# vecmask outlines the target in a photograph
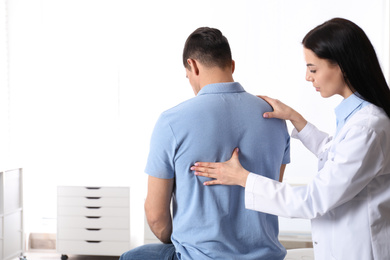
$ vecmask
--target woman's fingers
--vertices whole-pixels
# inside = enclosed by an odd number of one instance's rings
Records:
[[[265,112],[263,115],[264,118],[277,118],[285,120],[290,120],[291,122],[298,131],[299,132],[306,126],[307,122],[305,118],[292,108],[281,102],[281,101],[264,96],[257,96],[261,98],[262,98],[271,105],[274,111],[272,112]]]
[[[271,98],[267,96],[263,96],[259,95],[258,97],[262,98],[264,100],[268,103],[273,107],[279,102],[280,102],[279,100]]]
[[[191,170],[201,173],[214,173],[215,171],[215,165],[214,167],[212,166],[204,166],[203,163],[197,163],[189,169],[191,169]]]
[[[196,167],[200,167],[211,168],[215,168],[218,163],[206,162],[197,162],[193,165]]]
[[[278,100],[271,98],[267,96],[258,95],[259,98],[261,98],[267,102],[274,110],[274,111],[277,109],[275,109],[277,105]],[[274,112],[270,111],[271,112],[265,112],[263,115],[264,118],[272,118],[276,117]]]
[[[198,172],[196,169],[194,174],[198,176],[200,176],[212,178],[216,178],[216,175],[215,174],[210,172],[206,169],[207,170],[199,170]]]
[[[236,185],[241,184],[235,179],[239,179],[240,175],[239,170],[245,170],[241,165],[239,161],[239,150],[237,147],[233,152],[231,157],[228,161],[220,163],[200,162],[194,163],[196,164],[190,168],[194,171],[196,176],[201,176],[210,178],[214,179],[204,182],[204,185]]]
[[[273,101],[273,99],[267,96],[259,95],[258,96],[258,97],[264,99],[268,104],[269,102],[270,106]]]
[[[282,102],[280,100],[271,98],[264,96],[259,96],[262,98],[272,106],[273,110],[274,111],[264,113],[263,116],[265,118],[277,118],[287,120],[291,120],[291,115],[295,112],[293,109]]]
[[[201,176],[215,179],[217,177],[216,174],[216,170],[213,168],[211,168],[214,163],[198,163],[194,164],[199,166],[192,166],[191,169],[192,170],[196,172],[194,174],[197,176]],[[203,167],[203,165],[209,165],[209,167]],[[218,184],[216,183],[214,184],[210,184],[213,185]]]
[[[239,148],[235,148],[233,151],[232,155],[229,161],[235,161],[239,163],[239,156],[238,151],[239,153]]]
[[[220,181],[216,180],[210,180],[212,181],[207,181],[202,184],[206,186],[218,185],[222,184]]]

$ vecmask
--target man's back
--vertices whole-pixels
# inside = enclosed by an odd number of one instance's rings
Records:
[[[175,178],[173,202],[173,226],[172,241],[181,259],[284,259],[285,250],[278,241],[278,221],[277,216],[246,210],[244,204],[244,189],[237,186],[220,186],[206,187],[202,184],[207,178],[196,176],[189,168],[197,161],[225,161],[229,159],[234,148],[240,148],[240,160],[244,168],[252,172],[267,173],[267,177],[278,180],[280,166],[289,162],[289,135],[284,121],[273,119],[264,120],[261,114],[272,109],[265,101],[247,93],[238,83],[220,83],[205,86],[195,97],[163,113],[157,123],[151,141],[151,148],[145,173],[155,177],[166,179]]]

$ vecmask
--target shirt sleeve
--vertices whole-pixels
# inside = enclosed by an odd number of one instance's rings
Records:
[[[177,143],[175,137],[168,121],[162,114],[156,124],[153,131],[150,143],[150,148],[146,166],[145,173],[154,177],[165,179],[170,179],[174,177],[175,170],[174,161],[176,151]]]
[[[287,131],[287,125],[286,128],[286,146],[282,162],[282,164],[286,164],[290,163],[290,137]]]
[[[302,142],[304,146],[318,157],[321,152],[322,152],[323,148],[323,146],[327,143],[332,139],[328,134],[323,132],[319,130],[313,125],[309,122],[308,121],[306,125],[299,133],[295,127],[293,130],[291,136],[293,138],[298,139]]]
[[[377,134],[372,130],[357,126],[350,129],[344,140],[337,144],[337,146],[329,156],[324,166],[313,179],[312,182],[305,186],[292,186],[285,183],[281,183],[253,173],[249,174],[246,184],[245,193],[245,202],[246,208],[280,216],[293,218],[294,217],[311,219],[322,215],[326,213],[330,210],[352,199],[361,191],[366,187],[369,182],[383,171],[384,154],[381,148],[380,141]]]

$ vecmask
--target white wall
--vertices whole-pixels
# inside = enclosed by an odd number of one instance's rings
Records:
[[[0,168],[5,168],[5,160],[10,164],[8,154],[10,142],[9,141],[9,99],[8,62],[8,44],[7,29],[6,3],[4,0],[0,2]]]
[[[389,71],[389,29],[385,22],[389,15],[388,1],[344,0],[313,1],[309,0],[290,1],[284,0],[250,1],[182,1],[70,0],[8,0],[8,20],[10,68],[10,153],[24,169],[25,185],[26,228],[28,232],[54,232],[52,222],[56,214],[56,185],[131,185],[132,207],[132,247],[142,243],[143,201],[146,190],[146,177],[143,171],[147,157],[150,135],[158,115],[164,110],[194,96],[181,63],[182,50],[186,37],[199,26],[218,27],[229,39],[236,64],[235,78],[252,94],[265,94],[280,99],[295,108],[321,129],[332,132],[334,128],[333,108],[340,102],[339,98],[322,99],[304,79],[305,68],[300,41],[309,30],[328,19],[338,16],[350,19],[362,27],[373,42],[385,71]],[[308,181],[316,170],[316,159],[296,141],[292,141],[292,163],[288,166],[285,179],[292,183],[303,183]],[[308,229],[306,221],[301,228]],[[289,223],[282,228],[291,229]]]

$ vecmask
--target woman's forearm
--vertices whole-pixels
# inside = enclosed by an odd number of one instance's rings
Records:
[[[299,133],[306,125],[307,123],[307,120],[303,118],[303,116],[298,113],[299,112],[294,111],[289,119],[291,123],[292,123]]]

